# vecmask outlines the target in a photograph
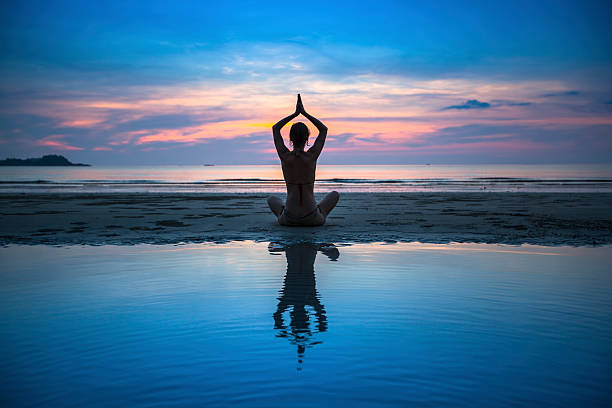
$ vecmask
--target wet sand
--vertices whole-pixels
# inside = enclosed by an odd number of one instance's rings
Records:
[[[202,194],[0,194],[0,244],[98,245],[109,244],[125,245],[142,243],[161,244],[196,242],[223,242],[241,240],[266,241],[289,243],[305,241],[333,243],[416,241],[430,243],[462,242],[583,246],[612,244],[612,194],[600,193],[345,193],[323,227],[281,227],[268,209],[265,194]]]

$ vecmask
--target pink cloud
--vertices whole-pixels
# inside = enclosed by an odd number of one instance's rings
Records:
[[[79,119],[77,120],[70,120],[62,122],[60,125],[64,127],[87,128],[95,128],[100,126],[104,119]]]
[[[523,140],[510,140],[506,141],[488,141],[468,143],[458,143],[439,145],[435,145],[419,147],[411,147],[407,149],[414,152],[423,153],[440,153],[444,152],[465,153],[500,152],[508,153],[509,152],[520,152],[543,151],[558,150],[562,148],[567,147],[565,143],[557,143],[553,144]]]
[[[51,135],[35,142],[36,145],[54,148],[58,150],[67,150],[71,151],[76,150],[83,150],[83,148],[77,146],[73,146],[66,143],[60,140],[65,136],[61,135]]]

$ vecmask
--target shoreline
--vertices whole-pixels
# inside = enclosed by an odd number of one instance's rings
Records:
[[[409,242],[438,243],[459,242],[544,245],[595,246],[612,244],[612,193],[536,193],[466,192],[420,193],[341,193],[341,199],[323,227],[281,227],[267,208],[266,194],[244,193],[66,193],[18,194],[0,193],[0,245],[102,245],[165,244],[242,241],[261,241],[288,244],[300,242],[334,243]],[[318,200],[324,194],[316,194]]]

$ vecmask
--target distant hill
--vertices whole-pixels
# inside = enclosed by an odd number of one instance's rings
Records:
[[[91,166],[88,164],[76,163],[72,163],[67,159],[63,156],[59,155],[46,155],[40,158],[32,158],[24,159],[8,158],[4,160],[0,160],[0,166]]]

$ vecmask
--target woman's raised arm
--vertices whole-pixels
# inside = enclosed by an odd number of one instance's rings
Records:
[[[296,108],[296,112],[282,119],[278,122],[272,127],[273,133],[274,143],[278,154],[281,159],[290,152],[284,143],[280,130],[290,121],[300,114]]]
[[[327,127],[323,123],[313,116],[306,112],[303,106],[300,95],[298,93],[297,111],[305,116],[308,120],[312,122],[319,131],[319,134],[316,139],[312,147],[307,151],[312,154],[313,154],[317,157],[319,156],[323,148],[325,141],[327,133]]]

